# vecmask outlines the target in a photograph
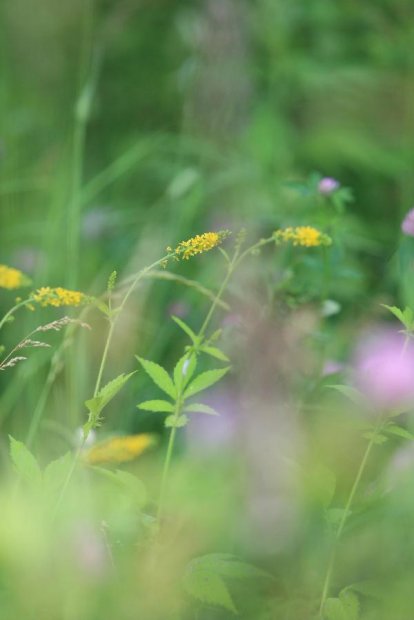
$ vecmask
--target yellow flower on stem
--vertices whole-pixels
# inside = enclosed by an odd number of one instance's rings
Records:
[[[198,235],[186,241],[180,242],[174,252],[176,256],[187,260],[191,257],[197,254],[209,251],[221,244],[221,243],[230,233],[227,231],[221,231],[219,232],[209,232]]]
[[[291,241],[294,246],[310,247],[327,246],[332,244],[332,239],[327,235],[315,228],[310,226],[301,226],[297,227],[291,227],[275,231],[274,236],[277,242],[283,242],[287,243]]]
[[[41,287],[32,294],[31,299],[43,307],[48,306],[58,307],[65,306],[72,306],[76,307],[88,302],[91,298],[87,296],[82,292],[70,290],[60,287],[55,288],[47,287]]]
[[[11,290],[20,288],[26,286],[30,284],[30,280],[24,273],[17,269],[0,264],[0,287]]]

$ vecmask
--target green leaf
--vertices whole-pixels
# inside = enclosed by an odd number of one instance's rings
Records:
[[[358,620],[360,613],[360,607],[359,600],[355,593],[348,588],[343,589],[339,595],[340,600],[346,613],[346,620]]]
[[[40,484],[42,477],[41,471],[36,459],[23,442],[15,440],[12,436],[9,436],[10,444],[10,456],[15,470],[20,477],[31,484]]]
[[[229,371],[230,367],[225,367],[227,368],[211,370],[202,373],[195,378],[186,390],[184,394],[184,398],[186,399],[210,387],[216,383]]]
[[[140,357],[136,356],[138,360],[141,364],[146,372],[157,386],[175,400],[177,396],[177,391],[171,378],[165,369],[157,363],[144,359]]]
[[[53,496],[61,492],[62,486],[67,478],[74,462],[74,455],[68,452],[61,457],[50,462],[46,467],[43,474],[43,487],[47,495]]]
[[[185,573],[183,582],[185,590],[194,598],[206,604],[221,607],[235,614],[238,613],[224,580],[217,574],[198,568],[198,570],[189,570]]]
[[[385,428],[386,432],[387,432],[400,437],[411,440],[414,440],[414,435],[404,428],[400,426],[392,424],[390,424]]]
[[[197,344],[199,339],[198,337],[192,329],[183,321],[179,318],[175,316],[170,317],[175,321],[175,322],[189,337],[192,340],[193,344]]]
[[[219,348],[210,346],[202,346],[200,350],[205,353],[217,359],[225,362],[229,362],[229,359]]]
[[[239,580],[257,578],[269,578],[274,579],[271,575],[249,564],[243,562],[228,554],[216,553],[197,558],[190,562],[186,569],[184,577],[184,586],[186,590],[190,595],[204,603],[221,607],[236,614],[238,613],[227,586],[225,579],[232,579]]]
[[[370,432],[365,433],[364,432],[363,437],[371,441],[375,444],[377,445],[381,445],[387,441],[389,439],[384,435],[379,433],[374,431],[374,432],[370,431]]]
[[[323,620],[348,620],[345,610],[341,601],[337,598],[328,598],[325,603],[323,610]]]
[[[192,403],[185,407],[184,410],[191,413],[201,413],[216,416],[220,414],[211,407],[207,405],[199,403]]]
[[[363,395],[360,391],[353,387],[346,385],[337,384],[339,385],[330,385],[326,387],[333,389],[339,392],[348,398],[357,405],[362,405],[365,401]]]
[[[395,306],[389,306],[385,304],[381,304],[381,305],[392,313],[401,323],[405,325],[405,321],[404,314],[402,310]]]
[[[162,400],[148,400],[150,401],[145,401],[137,405],[138,408],[146,411],[157,412],[174,412],[174,405],[168,401]]]
[[[85,405],[92,415],[98,416],[106,405],[111,401],[124,386],[134,373],[134,372],[127,374],[127,375],[123,373],[105,385],[98,393],[96,397],[85,401]]]
[[[197,363],[197,359],[195,354],[187,354],[183,355],[177,363],[174,369],[174,383],[176,387],[177,392],[182,390],[188,383],[192,377],[195,371]]]
[[[180,428],[186,426],[189,420],[189,419],[185,414],[178,416],[178,419],[175,415],[171,415],[166,418],[165,423],[165,427],[170,428]]]

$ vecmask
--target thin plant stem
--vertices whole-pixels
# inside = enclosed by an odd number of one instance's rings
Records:
[[[27,299],[20,302],[15,305],[10,309],[5,314],[0,321],[0,330],[9,318],[13,315],[16,310],[24,306],[29,304],[31,300]]]
[[[348,517],[350,509],[366,466],[369,456],[375,442],[376,437],[379,431],[379,426],[373,433],[364,453],[344,509],[340,523],[336,532],[328,566],[323,585],[319,612],[321,620],[323,617],[323,611],[329,591],[330,584],[335,562],[337,549],[337,545],[340,539]]]

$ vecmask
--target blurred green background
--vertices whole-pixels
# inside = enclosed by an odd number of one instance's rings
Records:
[[[338,498],[345,498],[362,445],[355,441],[355,421],[325,394],[315,382],[319,360],[308,360],[299,340],[305,336],[323,357],[345,357],[358,324],[383,316],[379,304],[414,302],[412,287],[414,240],[400,237],[401,220],[414,203],[414,6],[411,0],[200,0],[70,0],[2,0],[0,7],[0,263],[18,267],[31,276],[35,286],[64,286],[100,295],[114,268],[122,279],[163,255],[164,248],[206,230],[246,228],[251,239],[270,235],[276,227],[300,223],[321,224],[335,233],[329,266],[330,279],[325,293],[341,305],[342,314],[323,323],[311,303],[320,302],[321,257],[304,257],[296,279],[282,295],[284,304],[299,314],[274,320],[272,302],[285,258],[276,263],[268,252],[230,288],[228,299],[246,320],[243,336],[232,331],[237,321],[231,314],[222,346],[235,363],[235,373],[219,401],[239,410],[233,388],[247,410],[258,413],[257,430],[251,418],[240,416],[245,442],[214,453],[207,469],[196,444],[209,433],[196,427],[187,437],[191,471],[178,458],[174,476],[171,511],[191,521],[190,534],[179,537],[172,554],[179,567],[201,550],[231,547],[263,562],[280,581],[268,598],[285,604],[284,618],[308,620],[307,591],[317,592],[328,552],[321,507],[331,490],[329,472],[318,468],[321,461],[339,473]],[[73,430],[84,421],[83,401],[92,393],[106,332],[106,323],[94,312],[87,316],[93,331],[77,336],[53,384],[43,391],[51,357],[62,336],[48,338],[55,348],[30,352],[30,360],[0,378],[1,455],[7,459],[7,432],[24,439],[33,413],[40,404],[43,416],[36,448],[45,461],[61,455],[73,441]],[[136,368],[135,353],[172,367],[186,342],[169,317],[174,312],[198,329],[208,308],[208,299],[191,285],[173,279],[179,275],[215,291],[223,276],[221,256],[214,253],[168,267],[169,271],[145,281],[129,304],[110,355],[106,379]],[[341,586],[375,573],[381,586],[388,582],[392,561],[398,564],[384,618],[408,620],[411,571],[409,545],[413,498],[404,486],[387,505],[376,487],[358,516],[360,524],[376,522],[349,547],[337,579]],[[155,396],[143,372],[108,411],[103,432],[162,431],[162,422],[137,411],[135,403]],[[315,194],[315,173],[335,178],[354,193],[341,218]],[[2,333],[2,343],[9,348],[34,326],[56,318],[56,311],[23,312]],[[300,392],[303,418],[272,419],[271,400],[278,396]],[[277,449],[287,447],[286,469],[267,487],[260,453]],[[273,619],[271,610],[258,615],[255,594],[240,592],[248,618]],[[159,471],[146,459],[138,473],[156,488]],[[223,446],[233,432],[231,410],[229,426],[216,430],[211,441]],[[26,564],[25,523],[15,529],[23,568]],[[134,574],[126,560],[129,594],[125,599],[138,606]],[[391,561],[377,562],[377,539],[388,540]],[[257,532],[272,532],[274,512],[281,528],[268,548]],[[291,463],[300,452],[300,489],[291,485]],[[229,614],[218,612],[181,616],[202,620],[229,618]],[[13,303],[15,294],[5,291],[0,300],[2,316]],[[393,462],[391,449],[372,466]],[[111,609],[117,609],[119,594],[115,584]],[[15,556],[14,539],[7,548],[12,563]],[[121,522],[128,546],[131,529]],[[259,503],[275,496],[281,505]],[[282,349],[283,363],[271,356]],[[264,319],[258,327],[251,317]],[[78,620],[76,610],[66,618]]]

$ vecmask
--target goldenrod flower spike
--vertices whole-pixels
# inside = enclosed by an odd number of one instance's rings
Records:
[[[77,291],[70,290],[59,287],[55,288],[47,287],[43,287],[38,289],[32,294],[31,298],[34,302],[39,303],[42,307],[49,306],[57,307],[66,306],[72,306],[77,307],[91,299],[84,294],[84,293]]]
[[[275,231],[274,237],[277,242],[291,242],[295,246],[309,247],[328,246],[332,244],[332,239],[327,235],[315,228],[310,226],[301,226],[292,228],[291,227]]]
[[[195,255],[201,253],[206,252],[218,246],[230,233],[227,231],[222,231],[218,232],[209,232],[198,235],[186,241],[182,241],[177,247],[174,252],[177,257],[180,257],[186,260]]]
[[[0,287],[11,290],[20,288],[26,286],[30,283],[30,279],[23,273],[17,269],[0,264]]]

